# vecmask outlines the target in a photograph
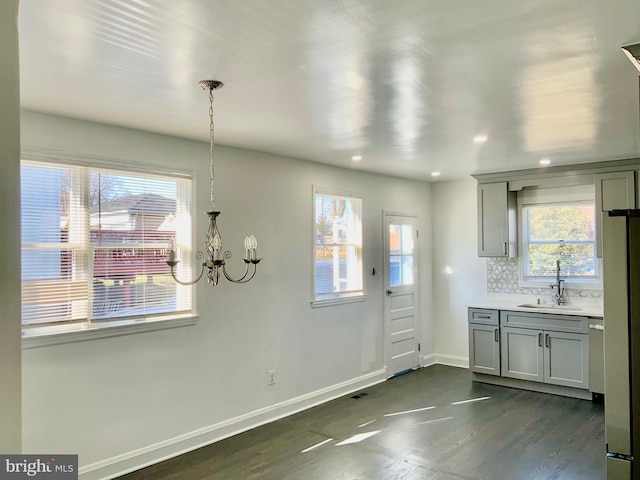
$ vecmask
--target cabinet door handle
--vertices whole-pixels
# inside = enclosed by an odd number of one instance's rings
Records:
[[[491,315],[476,315],[476,318],[486,319],[490,319],[491,317]]]
[[[550,346],[550,336],[549,334],[545,334],[545,345],[548,349]]]
[[[542,347],[542,335],[543,335],[541,331],[538,335],[538,346],[541,347]]]
[[[495,342],[499,342],[499,330],[496,328],[494,331],[494,336]]]
[[[508,252],[507,251],[507,242],[504,242],[503,247],[503,254],[506,256]]]

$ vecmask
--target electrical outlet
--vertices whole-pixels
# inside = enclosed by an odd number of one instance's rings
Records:
[[[274,385],[276,382],[276,371],[274,370],[269,370],[268,373],[268,385]]]

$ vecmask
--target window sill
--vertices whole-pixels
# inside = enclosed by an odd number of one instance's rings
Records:
[[[602,290],[603,288],[601,281],[591,281],[569,280],[563,279],[563,287],[575,290]],[[551,277],[547,280],[521,280],[517,283],[519,287],[537,288],[549,288],[550,285],[555,285],[556,279]]]
[[[22,337],[22,349],[28,349],[60,344],[98,339],[139,333],[195,325],[199,316],[191,314],[186,315],[157,318],[143,318],[102,321],[89,324],[85,323],[31,327],[23,330]]]
[[[318,308],[328,306],[360,302],[366,301],[368,295],[359,295],[357,296],[337,296],[334,298],[328,298],[320,300],[314,300],[310,302],[312,308]]]

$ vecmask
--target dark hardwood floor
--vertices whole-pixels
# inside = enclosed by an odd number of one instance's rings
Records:
[[[364,390],[367,395],[355,399],[347,396],[122,477],[127,480],[267,479],[271,480],[354,479],[406,480],[431,479],[435,480],[488,479],[492,480],[605,479],[604,417],[602,405],[587,401],[471,382],[469,372],[465,369],[436,365],[409,373]],[[453,403],[489,397],[469,403]],[[352,443],[337,445],[350,439]]]

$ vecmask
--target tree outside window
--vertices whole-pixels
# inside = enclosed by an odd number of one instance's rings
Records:
[[[547,278],[556,276],[556,261],[561,260],[561,276],[579,279],[597,279],[599,275],[595,247],[595,205],[591,203],[568,203],[529,205],[523,207],[523,267],[525,279]]]

